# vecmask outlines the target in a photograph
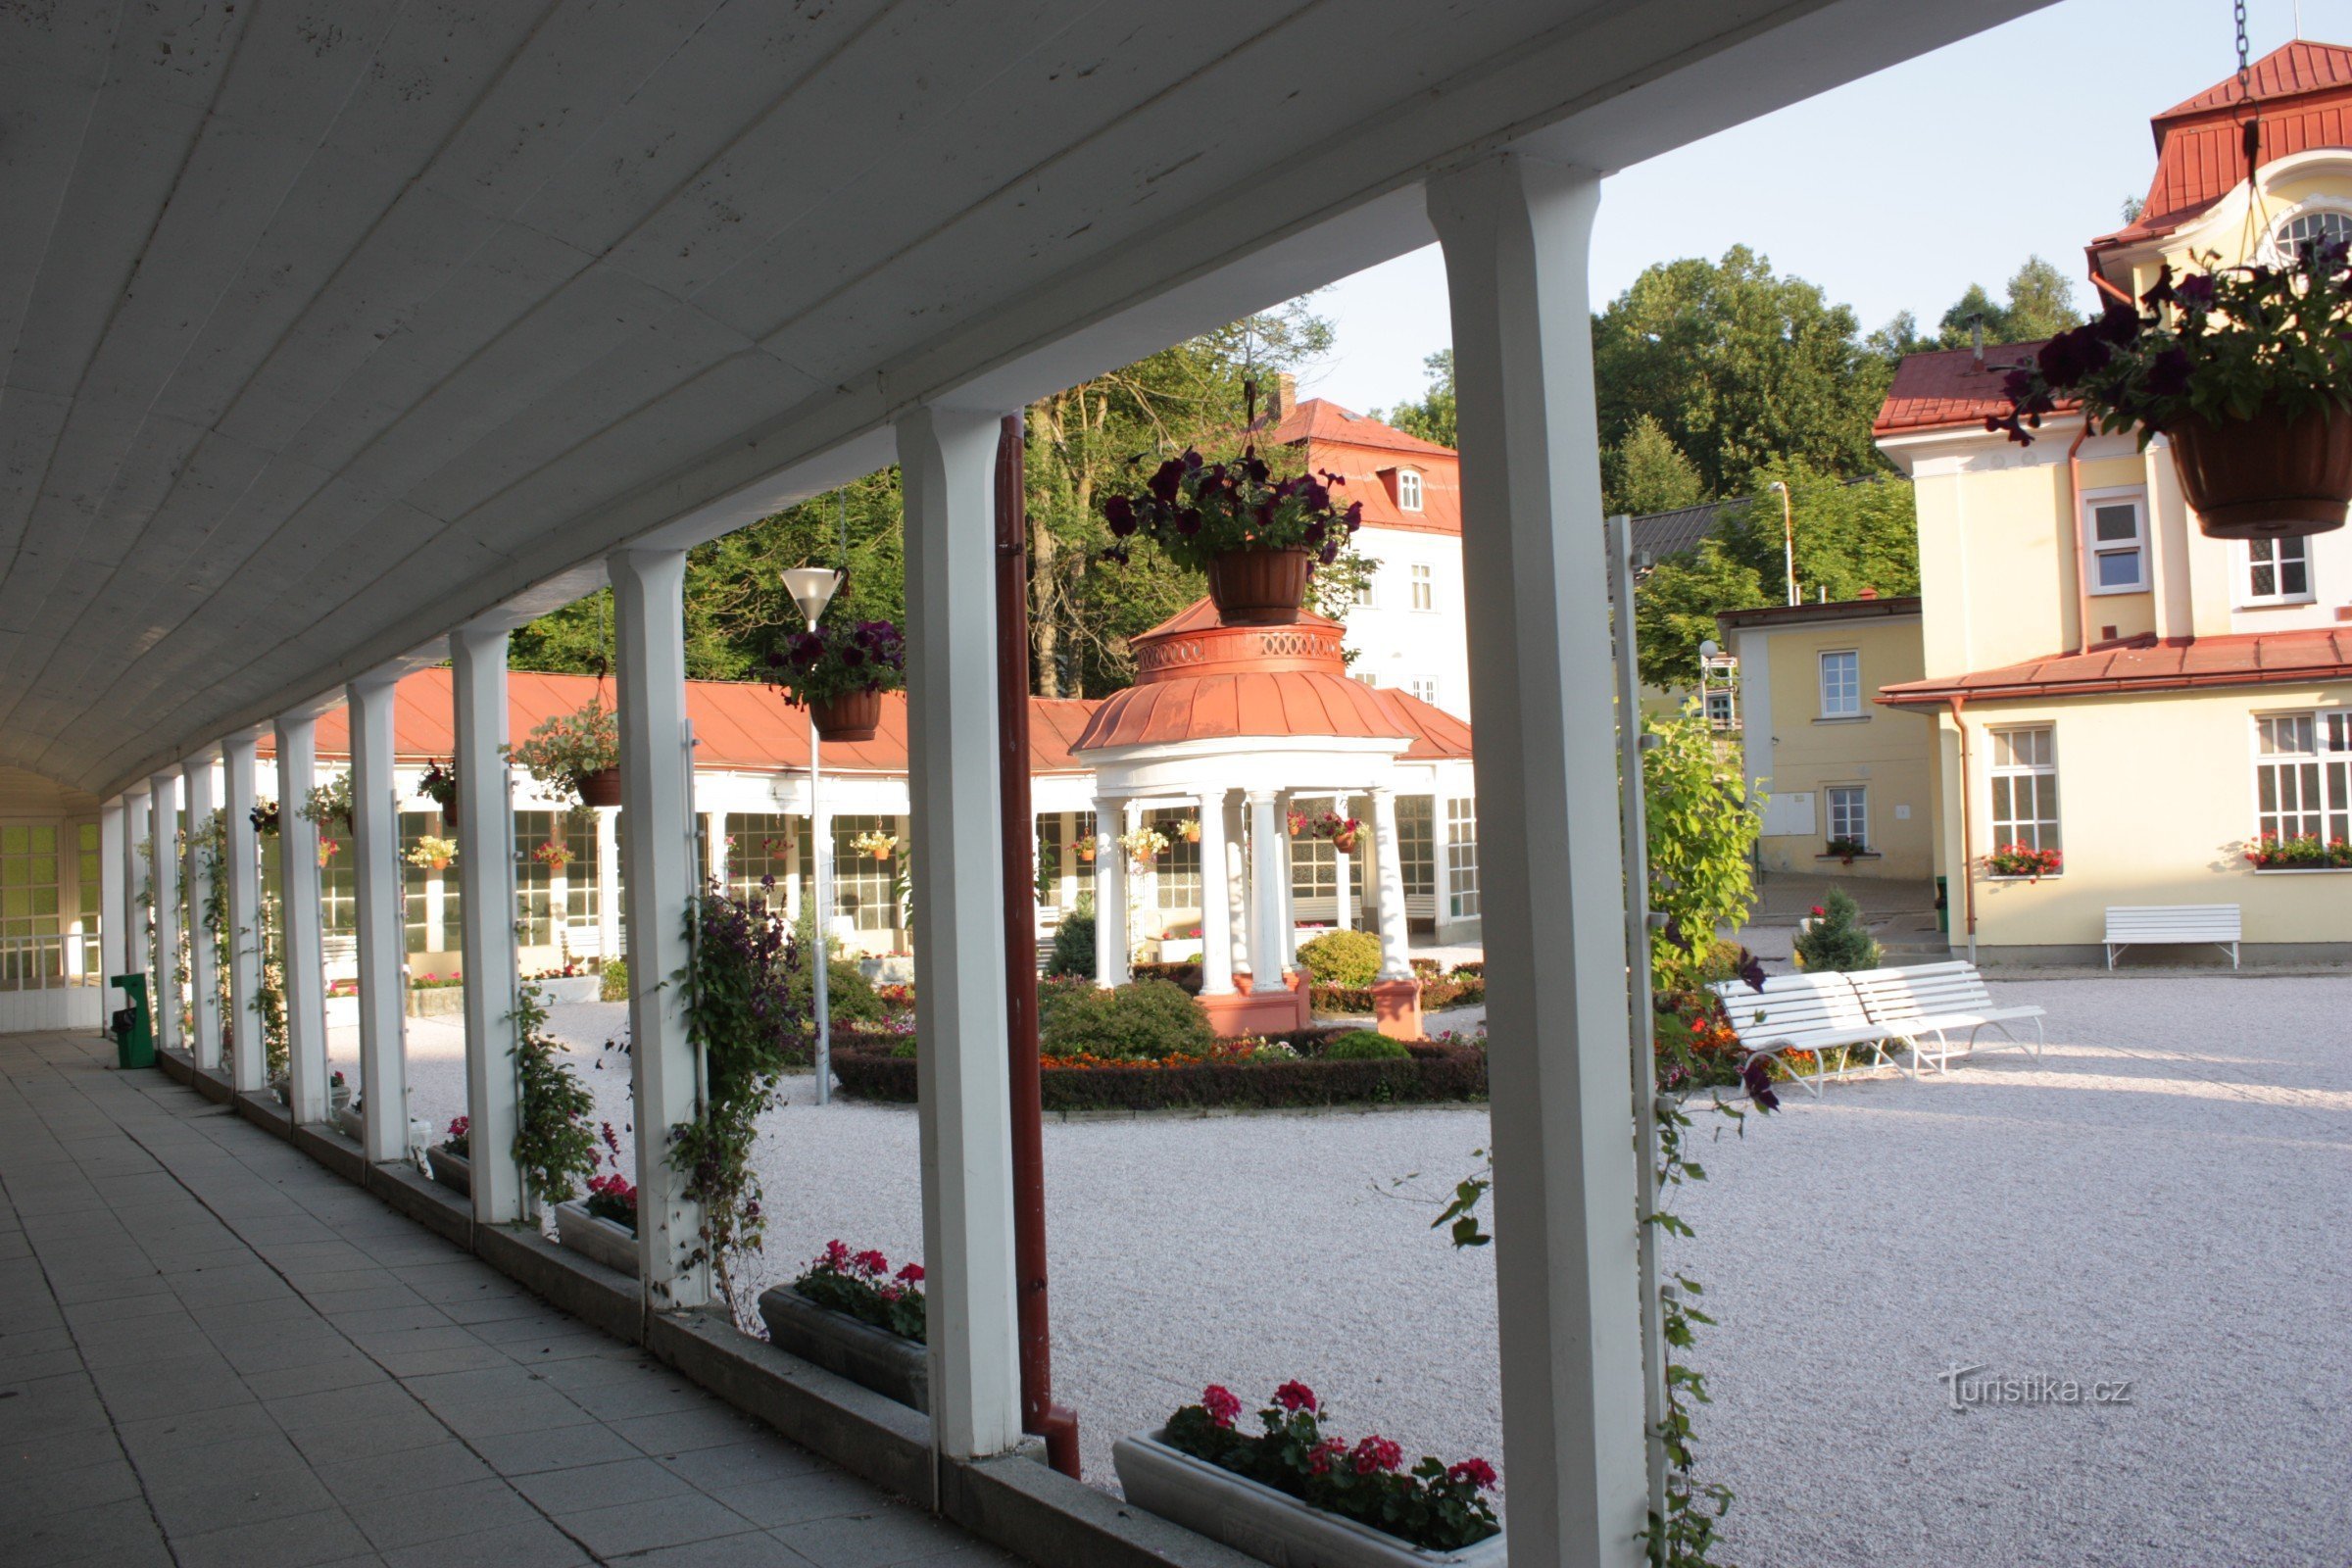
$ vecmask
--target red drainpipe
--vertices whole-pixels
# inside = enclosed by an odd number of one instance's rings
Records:
[[[1039,1048],[1034,840],[1030,762],[1030,673],[1023,415],[1006,416],[1001,433],[996,477],[997,659],[1010,1100],[1010,1135],[1014,1208],[1017,1330],[1023,1431],[1045,1437],[1051,1465],[1076,1480],[1080,1472],[1076,1414],[1053,1402]]]
[[[2073,535],[2078,638],[2071,652],[2080,653],[2086,650],[2090,637],[2087,579],[2079,451],[2091,430],[2090,416],[2085,409],[2082,427],[2070,445],[2067,454],[2070,525]],[[2151,560],[2154,530],[2151,523],[2149,530]]]
[[[1961,846],[1961,871],[1964,887],[1965,933],[1969,941],[1970,958],[1974,962],[1977,916],[1973,874],[1972,789],[1970,773],[1970,747],[1963,710],[1965,698],[1955,694],[1948,701],[1958,733]]]

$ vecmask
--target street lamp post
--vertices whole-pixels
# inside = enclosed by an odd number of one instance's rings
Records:
[[[1699,683],[1702,721],[1712,730],[1721,727],[1715,724],[1709,700],[1708,676],[1711,666],[1719,652],[1719,645],[1711,639],[1701,641],[1698,650],[1700,659]]]
[[[829,924],[830,905],[829,845],[818,836],[818,794],[821,778],[820,740],[812,704],[809,715],[809,792],[808,807],[814,909],[815,953],[812,961],[812,1007],[816,1029],[814,1050],[815,1101],[819,1106],[829,1104],[830,1077],[829,1025]],[[782,581],[812,631],[840,586],[842,574],[833,568],[804,567],[783,570]]]
[[[1788,486],[1783,481],[1775,480],[1768,486],[1769,490],[1779,493],[1783,501],[1784,513],[1785,559],[1787,605],[1793,607],[1800,603],[1793,564],[1792,510]]]

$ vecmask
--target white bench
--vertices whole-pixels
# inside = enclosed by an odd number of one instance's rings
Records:
[[[2192,905],[2188,906],[2108,906],[2104,941],[2107,968],[2113,971],[2117,956],[2130,945],[2215,945],[2228,951],[2233,969],[2238,968],[2242,914],[2238,905]]]
[[[1811,1078],[1791,1072],[1795,1080],[1817,1096],[1828,1070],[1828,1053],[1839,1052],[1838,1076],[1844,1073],[1852,1047],[1868,1045],[1880,1063],[1893,1064],[1883,1046],[1889,1032],[1868,1015],[1846,973],[1823,973],[1769,976],[1760,992],[1740,980],[1718,982],[1709,987],[1722,1002],[1729,1021],[1750,1058],[1778,1056],[1789,1051],[1812,1052],[1818,1066]]]
[[[1993,1028],[2003,1038],[1996,1043],[2014,1045],[2039,1060],[2044,1043],[2041,1021],[2044,1009],[2036,1005],[1996,1005],[1984,979],[1975,966],[1962,960],[1923,965],[1851,972],[1847,975],[1867,1016],[1891,1037],[1911,1046],[1911,1072],[1917,1078],[1930,1035],[1939,1049],[1934,1054],[1938,1070],[1947,1071],[1955,1034],[1967,1031],[1963,1054],[1973,1053],[1983,1029]],[[2036,1037],[2030,1044],[2010,1032],[2008,1024],[2032,1019]]]

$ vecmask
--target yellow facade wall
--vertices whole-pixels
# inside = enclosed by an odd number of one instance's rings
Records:
[[[2103,938],[2105,908],[2112,905],[2237,904],[2246,944],[2352,944],[2352,871],[2256,873],[2242,856],[2255,831],[2255,714],[2352,705],[2352,685],[2243,688],[2077,701],[2039,701],[1967,707],[1969,789],[1968,850],[1974,874],[1978,942],[1981,947],[2096,947]],[[2048,723],[2055,737],[2063,873],[2037,882],[1987,879],[1981,860],[1993,841],[1989,769],[1991,730]],[[1965,945],[1965,889],[1953,878],[1954,946]],[[1946,812],[1947,861],[1959,858],[1959,813]]]

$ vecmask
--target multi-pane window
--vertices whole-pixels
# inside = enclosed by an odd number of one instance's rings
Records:
[[[1399,797],[1396,803],[1399,872],[1407,899],[1435,897],[1436,873],[1433,799],[1425,796]]]
[[[1820,655],[1820,716],[1825,717],[1853,717],[1861,714],[1861,686],[1858,651],[1828,651]]]
[[[1867,786],[1832,786],[1826,790],[1828,812],[1828,836],[1831,841],[1862,846],[1869,845],[1868,826]]]
[[[1991,820],[1994,846],[2021,845],[2029,849],[2059,850],[2058,792],[2053,727],[2043,726],[1991,731]]]
[[[1411,606],[1413,610],[1423,612],[1434,611],[1434,576],[1433,567],[1426,564],[1415,564],[1410,566]]]
[[[1187,839],[1180,825],[1198,818],[1192,809],[1156,809],[1147,813],[1146,823],[1168,839],[1169,847],[1155,861],[1157,892],[1156,906],[1161,910],[1200,908],[1202,878],[1200,844]]]
[[[558,824],[565,847],[571,858],[563,869],[565,880],[564,922],[569,930],[599,930],[601,891],[597,848],[597,826],[594,813],[585,810],[563,814]]]
[[[1354,587],[1352,596],[1353,604],[1358,607],[1372,607],[1375,603],[1374,585],[1375,581],[1375,574],[1368,571]]]
[[[332,853],[321,861],[319,881],[322,932],[329,937],[349,937],[356,933],[356,847],[352,840],[330,838],[322,832],[319,841],[321,852],[333,845]]]
[[[779,910],[785,906],[787,886],[798,873],[801,835],[796,819],[784,814],[731,814],[728,819],[730,845],[727,850],[727,871],[730,890],[740,897],[764,897]],[[773,891],[766,889],[765,879],[773,877]]]
[[[2247,541],[2246,602],[2250,604],[2298,602],[2312,599],[2308,539],[2303,536]]]
[[[101,840],[99,823],[89,822],[78,825],[77,833],[77,869],[79,900],[78,929],[85,937],[85,949],[94,954],[96,949],[86,941],[100,931],[102,906],[101,880]],[[95,972],[96,964],[92,961],[88,966],[91,972]]]
[[[1438,704],[1440,685],[1438,677],[1430,675],[1410,676],[1405,684],[1412,695],[1423,702],[1433,705]]]
[[[59,935],[59,845],[57,828],[50,824],[0,826],[0,981],[20,983],[63,974],[62,953],[54,939]]]
[[[2105,594],[2144,591],[2148,587],[2144,495],[2135,492],[2086,498],[2083,520],[2090,594]]]
[[[2276,234],[2276,247],[2281,261],[2291,262],[2299,259],[2308,247],[2325,242],[2345,243],[2352,240],[2352,217],[2340,212],[2321,210],[2296,214],[2279,226]]]
[[[1327,839],[1301,833],[1290,838],[1290,858],[1294,901],[1337,899],[1337,853]],[[1295,808],[1307,810],[1303,803]]]
[[[1709,726],[1716,730],[1730,730],[1737,727],[1736,689],[1727,687],[1709,687],[1705,695],[1704,712]]]
[[[410,954],[459,951],[462,945],[460,871],[455,861],[440,867],[414,862],[408,858],[426,834],[447,840],[453,837],[436,812],[402,812],[399,817],[403,875],[405,949]]]
[[[515,869],[517,941],[523,947],[549,947],[555,945],[553,908],[554,863],[559,849],[569,849],[559,822],[563,813],[541,810],[521,810],[514,812],[514,840],[518,856]]]
[[[2352,710],[2262,715],[2257,719],[2257,835],[2282,840],[2315,837],[2329,841],[2352,837]]]
[[[899,922],[897,875],[905,850],[904,831],[896,817],[877,815],[846,815],[834,817],[834,850],[833,900],[836,916],[848,917],[857,931],[894,932]],[[853,840],[871,831],[902,838],[899,853],[881,860],[853,849]]]
[[[1474,799],[1449,798],[1446,803],[1446,858],[1450,916],[1457,918],[1477,916],[1481,911],[1479,885],[1476,806]]]
[[[1408,513],[1418,513],[1423,511],[1423,478],[1421,474],[1410,469],[1399,469],[1397,473],[1397,493],[1399,510]]]

